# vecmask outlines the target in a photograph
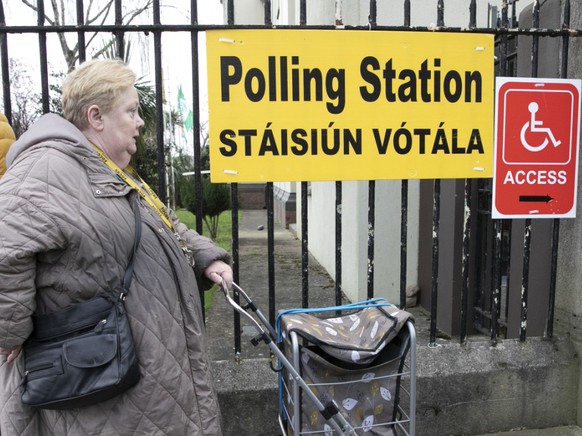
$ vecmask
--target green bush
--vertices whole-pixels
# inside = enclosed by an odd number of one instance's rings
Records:
[[[202,176],[202,204],[203,220],[206,225],[210,237],[214,240],[217,238],[219,227],[219,218],[222,213],[231,209],[230,191],[228,185],[223,183],[211,183],[208,176]],[[191,183],[180,183],[180,195],[184,207],[194,215],[196,212],[196,201],[194,189],[194,184],[192,179]]]

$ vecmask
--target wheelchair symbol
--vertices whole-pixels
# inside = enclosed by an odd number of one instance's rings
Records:
[[[543,127],[543,121],[536,120],[536,114],[539,109],[539,106],[535,101],[528,104],[528,109],[530,113],[530,121],[526,122],[522,128],[520,137],[522,145],[529,151],[536,152],[543,150],[548,144],[550,140],[555,148],[560,145],[561,141],[555,138],[550,128]],[[546,133],[547,136],[541,144],[537,145],[530,145],[526,138],[526,134],[528,131],[534,133]]]

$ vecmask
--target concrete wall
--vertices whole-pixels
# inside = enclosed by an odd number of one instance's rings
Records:
[[[473,435],[504,431],[518,428],[541,429],[573,424],[576,418],[579,360],[570,341],[546,341],[540,338],[532,338],[524,343],[514,340],[506,340],[493,347],[487,342],[471,342],[464,346],[454,343],[447,343],[433,349],[419,344],[418,361],[417,434],[424,436],[459,435]]]
[[[560,243],[558,255],[558,267],[556,305],[556,318],[557,333],[571,336],[578,353],[582,353],[582,297],[582,270],[580,266],[580,253],[582,253],[582,221],[579,217],[575,219],[561,220],[560,225]],[[582,79],[582,41],[578,38],[570,38],[569,42],[568,63],[568,78]],[[575,1],[571,1],[571,28],[580,28],[582,24],[582,3]],[[578,424],[582,423],[582,392],[578,392]],[[578,194],[578,217],[582,212],[581,195]],[[582,186],[579,172],[578,187],[579,193]],[[582,377],[582,367],[579,373]]]
[[[560,247],[558,257],[558,273],[557,286],[559,290],[556,302],[557,309],[572,317],[582,316],[582,270],[580,266],[580,253],[582,253],[582,221],[579,217],[575,219],[561,220],[560,227]],[[569,53],[568,78],[582,79],[582,41],[578,38],[569,38]],[[578,2],[571,2],[571,28],[579,28],[582,24],[582,4]],[[578,194],[578,216],[582,214],[581,196]],[[581,180],[579,173],[578,188],[579,193],[581,189]]]
[[[234,21],[236,25],[260,24],[264,24],[264,6],[262,1],[256,0],[236,0],[234,3]],[[228,23],[227,10],[227,0],[223,0],[224,12],[224,23]]]
[[[346,25],[364,25],[368,23],[369,6],[370,2],[366,0],[352,1],[316,0],[307,2],[307,24],[332,24],[338,21]],[[412,0],[411,5],[411,26],[426,26],[435,25],[437,20],[437,0]],[[404,24],[404,1],[377,1],[377,25],[400,26]],[[469,23],[469,0],[445,0],[445,25],[452,27],[466,27]],[[487,27],[487,16],[488,4],[500,6],[501,1],[491,0],[487,2],[477,0],[478,14],[477,27]],[[299,16],[299,1],[289,0],[274,2],[276,6],[281,5],[281,9],[294,11],[288,16],[295,18]]]
[[[399,301],[400,259],[401,181],[377,181],[375,201],[376,213],[375,221],[374,280],[376,296],[386,298],[390,301]],[[342,288],[352,301],[366,299],[367,270],[368,266],[368,182],[342,182]],[[308,203],[309,248],[311,253],[335,280],[335,182],[315,182],[310,184]],[[418,266],[418,197],[418,182],[412,180],[409,185],[407,272],[408,285],[417,284]],[[297,222],[297,230],[300,234],[301,193],[298,189],[297,196],[298,217]]]
[[[580,254],[582,250],[582,223],[581,218],[560,220],[560,232],[558,256],[558,269],[556,285],[555,318],[555,334],[561,337],[567,337],[571,339],[575,350],[579,355],[582,351],[581,319],[582,313],[582,292],[581,294],[582,272],[580,265]],[[560,66],[562,61],[560,41],[556,38],[550,39],[541,38],[540,47],[539,77],[560,77]],[[549,0],[540,4],[540,27],[558,28],[562,21],[563,1],[559,0]],[[582,79],[582,42],[577,38],[569,38],[569,44],[567,78],[572,79]],[[575,1],[571,1],[570,28],[580,28],[582,24],[582,3]],[[530,3],[523,11],[520,17],[520,24],[527,26],[531,21],[532,6]],[[578,391],[577,399],[573,400],[577,405],[577,421],[579,425],[582,421],[582,391]],[[522,64],[530,61],[526,56],[522,56],[522,63],[518,67],[522,70],[527,69],[527,65]],[[520,44],[524,45],[531,42],[531,38],[520,37]],[[578,217],[582,206],[579,195],[577,205]],[[581,181],[579,173],[578,184],[578,192],[580,189]],[[582,376],[582,368],[578,367],[579,376]]]
[[[435,348],[428,348],[423,337],[417,343],[417,371],[416,434],[420,436],[473,435],[507,431],[520,428],[541,429],[575,424],[577,409],[578,373],[579,361],[569,339],[550,341],[535,337],[524,343],[514,340],[503,341],[496,347],[491,347],[488,341],[472,342],[464,346],[454,342],[444,343]],[[278,412],[277,375],[269,369],[269,359],[246,359],[239,363],[228,361],[213,362],[212,368],[222,411],[225,436],[249,435],[268,436],[279,434],[277,420]]]

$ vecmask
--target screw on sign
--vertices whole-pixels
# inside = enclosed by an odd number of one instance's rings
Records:
[[[580,110],[580,93],[581,85],[579,80],[553,79],[497,78],[495,116],[496,121],[494,178],[493,183],[493,218],[536,218],[575,217],[576,203]]]

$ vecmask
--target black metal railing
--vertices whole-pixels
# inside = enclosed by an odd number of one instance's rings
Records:
[[[194,145],[196,216],[196,231],[203,233],[203,216],[200,141],[199,36],[204,30],[220,28],[273,28],[271,0],[264,0],[264,19],[262,25],[238,25],[235,21],[236,0],[225,1],[227,24],[199,25],[197,11],[202,2],[190,0],[190,24],[162,24],[160,17],[160,0],[152,0],[151,24],[126,25],[122,20],[123,0],[114,0],[115,24],[97,26],[84,23],[84,1],[76,0],[76,24],[47,25],[44,16],[44,0],[37,0],[37,21],[35,25],[12,25],[4,13],[6,0],[0,0],[0,64],[2,76],[3,111],[11,121],[13,109],[11,96],[9,39],[24,34],[38,34],[40,72],[39,77],[43,112],[48,112],[51,95],[49,87],[49,61],[47,53],[47,35],[59,33],[77,35],[80,62],[86,59],[86,35],[95,32],[109,35],[115,39],[117,53],[121,57],[124,51],[124,35],[131,33],[154,34],[154,78],[157,107],[163,106],[162,65],[163,47],[161,42],[164,31],[189,33],[191,42],[192,97],[195,126],[190,134]],[[469,180],[465,181],[464,196],[465,209],[462,240],[462,275],[459,279],[462,285],[460,309],[460,342],[465,342],[470,334],[487,332],[493,345],[501,335],[507,335],[507,312],[501,308],[508,297],[502,295],[503,278],[509,290],[509,250],[505,237],[509,231],[503,220],[492,220],[489,211],[483,204],[490,202],[491,181],[487,180]],[[470,17],[468,27],[446,27],[446,0],[435,0],[436,27],[411,26],[411,13],[415,1],[403,0],[403,26],[378,26],[378,5],[376,0],[370,0],[368,22],[355,26],[342,26],[343,31],[366,29],[378,31],[406,31],[495,34],[497,50],[497,74],[504,76],[516,74],[516,44],[519,36],[531,36],[531,77],[537,76],[539,38],[559,38],[561,45],[560,77],[567,78],[569,39],[582,36],[582,29],[570,29],[570,0],[563,1],[562,26],[552,29],[539,29],[540,3],[535,0],[531,28],[517,28],[515,2],[502,2],[501,17],[490,20],[496,26],[477,28],[478,6],[477,0],[471,0],[468,5]],[[438,305],[441,180],[434,180],[432,212],[432,287],[425,297],[430,299],[430,344],[436,343]],[[275,276],[274,196],[273,183],[269,181],[266,185],[266,206],[267,212],[269,320],[274,324],[276,301]],[[406,305],[408,235],[418,229],[409,229],[409,181],[401,180],[400,242],[400,307]],[[302,305],[309,306],[308,182],[301,182],[301,243]],[[336,181],[335,187],[335,300],[338,305],[342,302],[342,181]],[[377,246],[374,235],[377,203],[375,181],[368,181],[368,247],[367,296],[374,297],[374,255]],[[523,263],[521,282],[521,313],[519,338],[525,341],[526,335],[531,241],[534,236],[529,219],[525,221]],[[551,276],[545,334],[552,337],[558,261],[559,218],[553,221]],[[233,240],[232,247],[234,278],[239,281],[239,187],[235,182],[231,187]],[[161,112],[157,119],[157,163],[160,197],[166,202],[165,130]],[[294,25],[277,24],[277,28],[308,29],[335,29],[336,25],[307,25],[308,0],[300,0],[298,24]],[[235,353],[241,350],[241,325],[239,315],[234,313]],[[476,256],[471,257],[471,235],[478,234]]]

